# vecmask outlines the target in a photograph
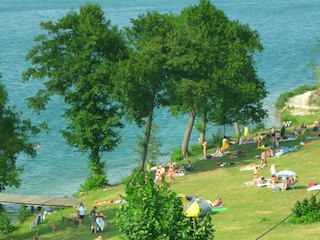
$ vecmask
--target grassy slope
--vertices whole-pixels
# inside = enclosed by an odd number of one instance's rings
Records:
[[[256,144],[237,146],[231,146],[230,150],[243,149],[248,157],[244,158],[232,159],[227,157],[217,160],[195,161],[195,170],[185,176],[177,177],[177,181],[172,184],[172,189],[179,194],[184,194],[203,197],[214,201],[218,197],[222,197],[224,204],[229,210],[212,215],[216,239],[256,239],[288,216],[296,201],[308,198],[317,192],[307,192],[306,187],[310,179],[315,177],[320,180],[319,172],[320,150],[320,140],[315,140],[313,145],[301,147],[298,151],[289,153],[281,157],[268,158],[269,164],[276,163],[277,171],[288,169],[295,171],[299,177],[299,182],[295,190],[283,192],[279,191],[275,192],[269,189],[252,186],[244,187],[243,182],[251,180],[253,176],[253,171],[239,171],[241,166],[254,162],[258,164],[260,160],[254,157],[262,151],[256,148]],[[62,216],[72,216],[76,209],[66,209],[47,216],[47,221],[33,229],[28,228],[31,219],[22,224],[17,226],[18,229],[5,239],[31,239],[36,230],[40,229],[40,239],[71,239],[84,240],[93,239],[98,236],[89,232],[90,218],[86,219],[84,227],[72,226],[67,226],[65,222],[60,221]],[[261,238],[264,239],[320,239],[318,235],[320,228],[320,224],[306,224],[294,225],[285,221]],[[118,194],[123,192],[123,185],[117,185],[103,191],[88,193],[82,197],[89,212],[95,200],[102,200],[117,199]],[[113,204],[99,207],[98,210],[104,210],[108,220],[107,230],[101,234],[105,239],[120,239],[120,234],[114,224],[117,205]],[[231,167],[217,168],[214,164],[219,161],[241,161],[240,165]],[[51,233],[51,222],[53,218],[58,222],[56,233]],[[282,143],[284,147],[298,145],[299,141]],[[268,168],[260,170],[260,175],[271,176]]]

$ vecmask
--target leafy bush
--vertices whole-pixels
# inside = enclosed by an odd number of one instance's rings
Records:
[[[222,142],[222,140],[224,137],[221,132],[222,131],[218,130],[217,134],[212,134],[212,138],[208,141],[212,144],[209,144],[215,146],[220,146]]]
[[[125,199],[127,203],[120,206],[117,213],[116,224],[121,232],[125,235],[123,239],[134,239],[138,240],[142,239],[171,240],[187,240],[214,239],[214,230],[212,226],[210,215],[203,218],[193,218],[187,219],[184,214],[181,200],[177,197],[176,193],[171,191],[169,183],[167,183],[163,177],[160,184],[154,183],[154,178],[149,174],[140,170],[140,168],[136,168],[126,182],[125,191],[126,195]]]
[[[1,212],[0,213],[0,231],[4,234],[6,234],[12,232],[14,230],[14,226],[10,223],[10,220],[7,214],[3,211]]]
[[[293,223],[308,223],[319,222],[320,220],[320,199],[317,203],[316,197],[314,195],[309,199],[311,200],[305,199],[302,202],[298,201],[297,202],[292,210],[293,211],[293,215],[290,219],[289,221]]]
[[[171,160],[174,162],[179,162],[183,160],[183,157],[181,149],[179,148],[180,149],[175,149],[172,154],[171,156]]]
[[[23,204],[21,204],[19,209],[18,212],[18,218],[20,221],[20,223],[22,223],[33,214],[25,208],[27,207]]]
[[[108,182],[105,174],[100,175],[92,176],[91,176],[87,178],[87,179],[83,185],[81,185],[81,191],[87,192],[85,191],[95,190],[99,189],[104,188],[108,185]]]
[[[291,121],[291,124],[292,126],[297,124],[298,122],[297,117],[293,116],[287,108],[285,111],[284,110],[282,114],[281,121],[284,122]]]
[[[192,156],[197,155],[201,153],[202,153],[202,149],[203,149],[201,145],[199,144],[194,144],[196,145],[192,145],[189,150],[189,156]]]
[[[258,124],[257,124],[253,130],[253,132],[259,132],[261,130],[265,129],[265,124],[264,123],[260,123]]]

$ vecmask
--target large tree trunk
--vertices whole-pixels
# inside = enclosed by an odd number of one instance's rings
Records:
[[[240,137],[240,129],[239,122],[237,121],[234,122],[236,136]]]
[[[207,115],[208,114],[204,113],[202,115],[201,130],[200,129],[199,143],[202,144],[206,138],[205,137],[206,133],[206,129]]]
[[[140,167],[143,172],[145,168],[145,164],[147,155],[148,145],[151,133],[153,118],[153,111],[152,109],[149,113],[148,118],[146,125],[146,129],[145,133],[144,142],[142,148],[141,156],[140,161]]]
[[[194,124],[195,116],[196,114],[194,110],[191,110],[187,127],[185,133],[183,141],[182,146],[181,148],[183,157],[188,157],[188,146],[192,130]]]

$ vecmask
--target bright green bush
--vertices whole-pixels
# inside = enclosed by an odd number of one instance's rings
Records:
[[[200,154],[198,153],[202,153],[203,147],[199,144],[194,144],[196,145],[192,145],[189,150],[189,156],[194,156]]]
[[[186,218],[183,212],[183,208],[181,200],[177,197],[176,193],[170,190],[170,186],[163,177],[161,184],[156,184],[153,177],[149,174],[140,170],[142,169],[136,168],[128,179],[125,188],[126,197],[123,198],[128,202],[120,206],[117,213],[116,224],[120,230],[124,235],[123,239],[132,239],[139,240],[144,239],[167,240],[189,240],[214,239],[214,230],[212,226],[210,215],[203,218]]]
[[[85,191],[95,190],[99,189],[104,188],[108,185],[108,183],[106,175],[95,175],[97,176],[92,176],[88,177],[84,184],[82,185],[81,186],[81,191],[87,192]]]
[[[282,114],[281,121],[284,122],[291,121],[291,126],[297,125],[298,121],[296,116],[294,116],[289,112],[291,111],[287,109],[285,110],[284,110]]]
[[[0,213],[0,232],[4,233],[5,234],[12,232],[14,230],[14,226],[10,223],[10,220],[7,214],[3,211],[1,212]]]
[[[176,162],[181,162],[183,159],[183,157],[181,149],[179,148],[180,149],[175,149],[172,154],[171,157],[171,161]]]
[[[308,223],[319,222],[320,220],[320,199],[317,203],[316,197],[313,195],[309,200],[305,198],[302,202],[298,201],[297,202],[292,210],[294,215],[290,218],[290,222],[297,223]]]
[[[20,222],[21,223],[22,223],[32,215],[31,211],[29,211],[27,210],[25,205],[23,204],[21,204],[19,209],[18,212],[18,218]]]

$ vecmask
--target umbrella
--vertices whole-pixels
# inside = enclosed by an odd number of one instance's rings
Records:
[[[285,170],[278,172],[276,175],[276,176],[281,177],[292,177],[296,176],[296,173],[290,170]]]

